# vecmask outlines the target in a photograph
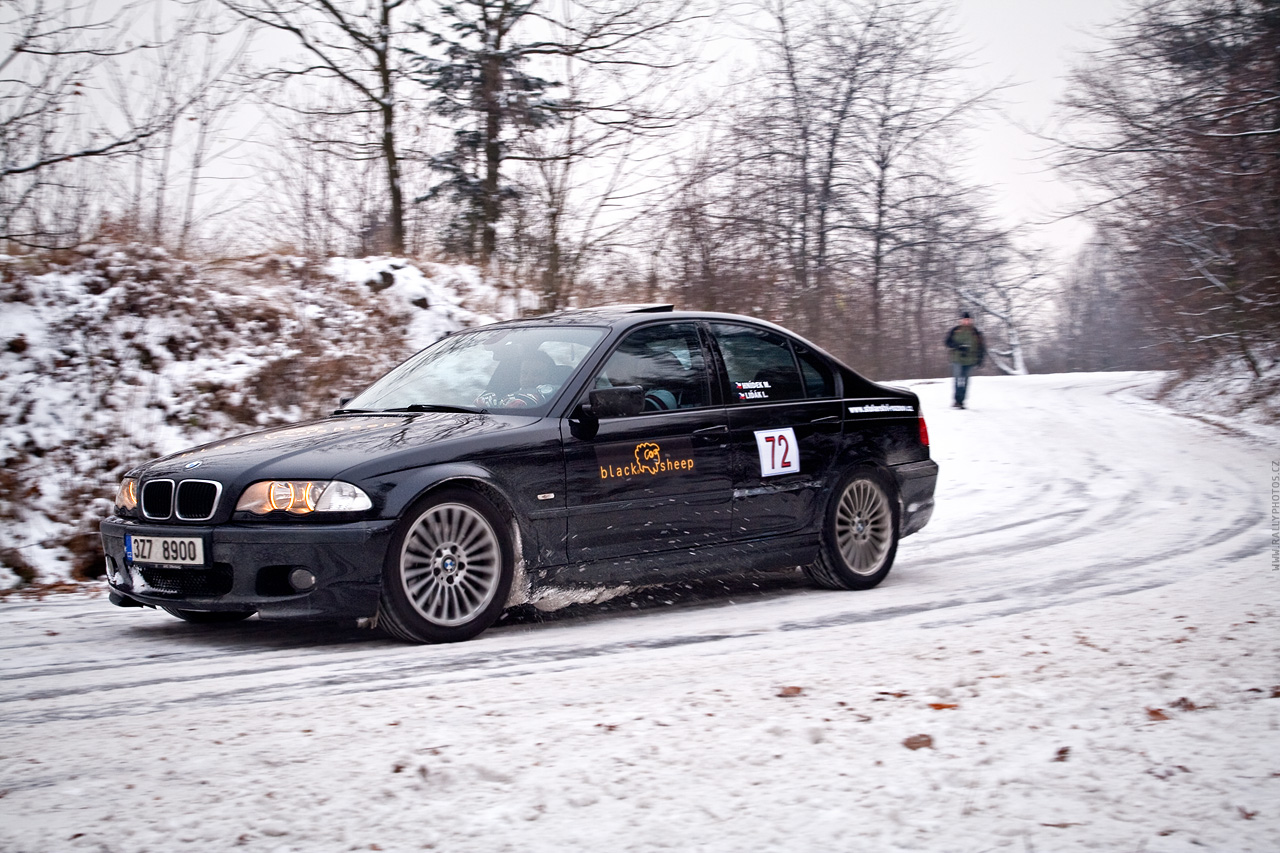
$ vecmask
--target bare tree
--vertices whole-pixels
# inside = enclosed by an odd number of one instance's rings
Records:
[[[331,81],[352,100],[327,115],[366,115],[376,119],[374,135],[349,144],[358,159],[376,159],[382,164],[387,198],[386,222],[389,251],[403,254],[406,242],[401,143],[398,138],[400,114],[404,111],[405,52],[412,29],[406,18],[411,18],[415,0],[220,0],[228,9],[260,26],[290,37],[302,54],[295,60],[280,60],[266,75],[278,82],[301,78],[316,78]]]
[[[708,188],[691,189],[680,198],[697,217],[686,217],[672,246],[697,249],[704,258],[728,245],[713,265],[721,274],[735,267],[729,253],[753,259],[749,269],[731,273],[733,283],[754,295],[769,287],[770,314],[786,320],[876,375],[919,363],[927,324],[941,322],[940,307],[955,300],[942,275],[973,275],[971,267],[946,267],[952,248],[991,239],[988,227],[957,212],[973,213],[970,191],[950,175],[950,160],[969,115],[983,103],[987,93],[966,93],[958,81],[962,58],[939,7],[925,0],[817,0],[807,3],[767,1],[761,5],[766,22],[760,33],[763,62],[758,85],[745,89],[717,158],[707,159],[697,171]],[[732,233],[750,235],[753,250],[725,242],[717,223],[732,224]]]
[[[1160,327],[1158,301],[1126,252],[1119,246],[1108,243],[1103,235],[1099,235],[1074,256],[1054,293],[1053,323],[1035,359],[1041,368],[1050,371],[1091,371],[1156,369],[1168,366],[1167,340]]]
[[[253,34],[227,18],[215,0],[192,0],[180,4],[158,3],[151,7],[152,17],[147,38],[154,47],[128,66],[110,68],[111,99],[120,115],[131,121],[137,114],[166,113],[171,117],[159,133],[138,142],[122,160],[131,161],[127,210],[117,210],[131,226],[155,245],[172,244],[180,254],[186,251],[198,220],[215,215],[218,208],[197,208],[205,172],[236,147],[237,141],[226,134],[248,94],[239,80]]]
[[[540,278],[546,308],[561,304],[582,257],[619,223],[601,217],[632,184],[637,165],[645,160],[636,141],[675,128],[687,110],[670,83],[689,67],[686,35],[693,24],[705,17],[702,0],[465,0],[440,4],[441,21],[433,37],[433,53],[420,58],[415,77],[436,95],[434,111],[455,126],[454,145],[432,161],[445,178],[434,192],[450,194],[459,207],[454,239],[465,255],[488,263],[497,251],[505,206],[518,213],[525,245],[535,238],[545,241]],[[589,161],[598,178],[589,182],[581,173]],[[589,200],[575,202],[584,183],[590,183]]]
[[[163,132],[173,122],[173,105],[158,105],[127,120],[114,110],[103,109],[104,101],[99,95],[106,70],[128,57],[156,47],[148,41],[129,41],[127,35],[143,3],[123,3],[108,13],[100,13],[94,3],[77,0],[6,0],[0,4],[0,31],[9,35],[0,54],[0,236],[19,245],[34,247],[75,244],[82,237],[84,221],[80,218],[59,223],[50,220],[51,212],[73,199],[85,202],[87,193],[78,164],[116,156]]]
[[[961,92],[956,77],[962,61],[941,10],[918,3],[894,9],[882,49],[885,58],[868,86],[864,117],[867,129],[862,156],[852,163],[857,172],[849,184],[854,209],[862,211],[867,253],[862,265],[871,305],[872,349],[879,351],[879,337],[886,320],[882,309],[887,285],[886,268],[893,255],[913,245],[920,236],[921,224],[914,216],[919,196],[932,194],[943,185],[934,179],[946,173],[944,158],[938,154],[954,143],[967,118],[990,94]]]
[[[1075,76],[1065,106],[1068,129],[1061,141],[1060,164],[1094,189],[1092,212],[1107,241],[1122,246],[1160,308],[1157,323],[1169,339],[1181,342],[1189,356],[1233,353],[1260,375],[1258,347],[1275,345],[1280,318],[1280,16],[1271,0],[1136,0],[1108,43]]]

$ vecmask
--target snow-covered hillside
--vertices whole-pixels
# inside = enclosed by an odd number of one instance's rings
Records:
[[[317,269],[296,258],[272,257],[231,264],[183,262],[153,247],[107,246],[61,268],[27,258],[0,258],[0,590],[22,579],[48,581],[98,574],[97,521],[110,511],[110,499],[124,470],[156,456],[261,425],[295,421],[328,411],[403,358],[449,331],[510,315],[519,308],[511,298],[483,283],[476,269],[390,259],[334,259]]]
[[[91,592],[0,603],[0,851],[411,851],[1014,851],[1280,851],[1280,615],[1269,528],[1279,431],[1253,438],[1171,412],[1147,399],[1161,379],[1151,373],[975,378],[967,412],[947,408],[948,382],[918,382],[941,471],[937,515],[925,531],[903,541],[894,571],[880,588],[860,593],[813,591],[795,574],[764,582],[665,588],[550,616],[523,611],[468,644],[408,647],[360,630],[250,622],[216,628],[189,625],[153,611],[119,610]]]

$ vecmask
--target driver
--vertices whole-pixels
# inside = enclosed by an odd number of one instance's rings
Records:
[[[519,387],[515,392],[506,396],[501,396],[491,391],[486,391],[477,398],[476,404],[483,407],[506,408],[530,408],[539,406],[546,402],[555,390],[556,365],[553,359],[542,350],[534,350],[525,356],[521,363],[520,370]]]

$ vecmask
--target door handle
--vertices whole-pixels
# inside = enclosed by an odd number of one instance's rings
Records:
[[[811,424],[833,423],[840,420],[840,416],[831,415],[829,416],[820,417],[810,421]]]
[[[716,438],[727,435],[729,431],[727,425],[723,425],[714,426],[696,430],[691,434],[695,437],[704,438]]]

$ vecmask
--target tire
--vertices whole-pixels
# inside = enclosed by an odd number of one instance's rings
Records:
[[[850,590],[873,588],[883,581],[892,567],[899,539],[899,509],[895,491],[888,478],[871,468],[858,467],[845,474],[834,492],[824,519],[818,559],[804,570],[815,584],[826,588]]]
[[[165,611],[174,616],[185,621],[196,624],[223,624],[239,622],[253,616],[256,611],[195,611],[164,607]]]
[[[513,577],[514,557],[503,514],[493,503],[471,490],[451,489],[432,494],[412,505],[396,528],[385,562],[377,626],[398,639],[418,643],[456,642],[474,638],[498,619],[506,605]]]

